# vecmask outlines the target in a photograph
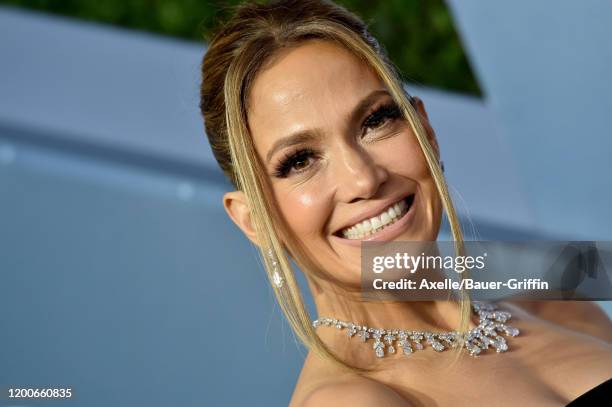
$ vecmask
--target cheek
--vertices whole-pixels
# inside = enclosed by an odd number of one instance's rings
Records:
[[[442,204],[434,182],[425,159],[425,157],[415,136],[409,130],[404,134],[395,138],[383,148],[381,148],[380,156],[388,171],[400,176],[407,178],[415,182],[421,195],[420,204],[420,209],[421,215],[419,218],[420,225],[418,229],[422,235],[414,238],[426,240],[434,240],[437,235],[441,218],[442,210]]]
[[[403,133],[392,139],[378,150],[379,154],[383,164],[389,171],[412,179],[416,181],[423,181],[431,178],[428,167],[421,149],[416,138],[409,130],[405,130]]]
[[[277,200],[281,212],[288,223],[290,228],[296,233],[299,238],[309,237],[321,235],[331,210],[331,206],[323,191],[314,186],[303,190],[294,190],[290,192],[277,194]]]

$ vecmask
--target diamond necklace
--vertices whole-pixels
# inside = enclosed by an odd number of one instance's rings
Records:
[[[514,337],[520,334],[518,329],[505,323],[511,318],[510,312],[498,310],[494,304],[473,301],[472,310],[479,318],[479,322],[476,327],[462,334],[458,332],[451,332],[410,331],[395,329],[385,329],[363,326],[350,322],[325,317],[312,321],[315,328],[322,326],[333,326],[339,329],[347,329],[348,338],[358,336],[363,343],[370,339],[374,340],[372,346],[377,357],[381,358],[385,356],[385,346],[387,354],[396,354],[396,346],[401,349],[404,355],[409,355],[415,350],[421,350],[425,347],[423,341],[428,344],[436,351],[441,352],[448,348],[455,348],[463,344],[471,356],[476,356],[490,347],[494,348],[497,353],[508,351],[506,339],[497,333],[503,333],[508,336]]]

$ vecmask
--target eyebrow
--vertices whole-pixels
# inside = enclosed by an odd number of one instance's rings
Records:
[[[278,151],[284,148],[314,140],[318,138],[319,131],[303,130],[277,140],[271,147],[266,155],[266,162],[269,162],[272,156]],[[373,91],[360,101],[351,112],[348,119],[352,122],[356,121],[359,117],[363,116],[369,107],[378,99],[383,95],[390,95],[386,89],[378,89]]]

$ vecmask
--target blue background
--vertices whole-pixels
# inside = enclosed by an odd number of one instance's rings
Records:
[[[198,110],[199,63],[206,47],[201,45],[0,7],[0,359],[0,386],[73,387],[76,401],[35,403],[39,405],[284,405],[288,402],[305,353],[281,317],[255,251],[222,211],[221,196],[230,187],[217,168],[207,144]],[[574,2],[486,2],[450,0],[449,4],[486,96],[482,99],[425,88],[408,87],[425,101],[440,142],[448,179],[468,237],[486,239],[611,239],[612,166],[609,157],[612,147],[608,120],[612,107],[612,82],[607,78],[612,64],[612,50],[605,41],[612,33],[606,17],[612,14],[610,2],[592,1],[588,8]]]

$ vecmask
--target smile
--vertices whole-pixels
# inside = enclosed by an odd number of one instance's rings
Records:
[[[413,203],[415,194],[412,194],[407,197],[402,199],[386,208],[377,215],[359,222],[338,232],[338,235],[350,240],[362,240],[376,234],[382,230],[389,227],[397,222],[405,216],[409,211]]]

